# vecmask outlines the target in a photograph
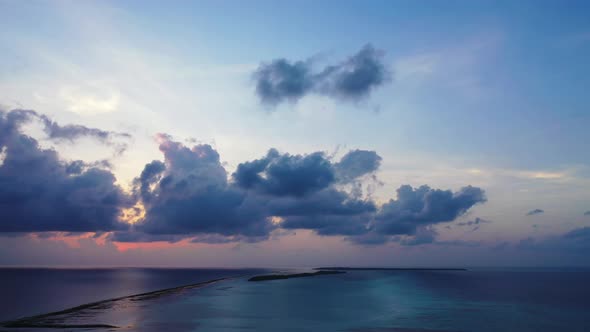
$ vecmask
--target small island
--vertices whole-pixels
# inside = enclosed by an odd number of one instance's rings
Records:
[[[277,274],[263,275],[251,277],[248,281],[255,281],[253,282],[262,281],[277,280],[295,278],[310,277],[322,275],[342,274],[347,272],[342,271],[326,270],[322,270],[315,272],[304,273],[290,274]]]
[[[321,267],[317,268],[314,268],[314,270],[325,271],[385,271],[467,271],[467,268],[422,268],[418,267],[414,268],[405,268],[383,267]]]

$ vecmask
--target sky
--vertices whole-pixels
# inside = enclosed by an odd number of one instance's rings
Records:
[[[0,257],[1,266],[311,267],[320,265],[375,266],[587,266],[590,249],[590,107],[590,21],[587,1],[289,1],[170,1],[0,1]]]

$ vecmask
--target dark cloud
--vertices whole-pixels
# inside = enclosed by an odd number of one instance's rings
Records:
[[[310,93],[314,93],[347,100],[356,100],[367,97],[374,89],[388,82],[391,78],[391,74],[388,68],[383,63],[383,52],[375,49],[372,45],[367,44],[356,54],[338,64],[328,66],[318,72],[312,72],[312,60],[291,62],[285,59],[277,59],[269,63],[264,63],[260,65],[254,75],[256,82],[256,92],[262,102],[269,104],[276,104],[286,101],[295,102],[302,97]]]
[[[437,241],[433,242],[434,245],[452,247],[472,247],[470,248],[478,247],[482,245],[482,243],[477,241],[472,241],[454,240],[450,240],[448,241]]]
[[[449,222],[454,220],[476,204],[485,202],[486,198],[483,190],[479,188],[470,186],[465,187],[454,193],[449,190],[432,189],[426,185],[415,189],[408,185],[403,185],[397,191],[397,199],[384,204],[376,214],[374,227],[376,232],[391,235],[411,235],[415,233],[418,227],[430,225],[445,222]]]
[[[277,59],[268,64],[261,64],[254,75],[257,82],[256,87],[256,92],[262,102],[270,104],[277,104],[286,100],[294,102],[308,93],[309,93],[313,86],[313,79],[311,75],[309,64],[301,61],[292,63],[285,59]]]
[[[349,183],[356,180],[364,175],[372,173],[380,166],[381,158],[375,151],[353,150],[344,155],[339,162],[333,163],[322,151],[306,155],[298,155],[280,154],[276,149],[271,149],[264,158],[259,159],[239,164],[236,171],[232,175],[234,182],[238,187],[249,190],[254,190],[260,193],[276,196],[304,196],[328,188],[336,182]]]
[[[227,174],[220,161],[218,153],[209,145],[199,145],[189,148],[165,135],[160,135],[160,148],[165,158],[165,163],[154,161],[146,165],[141,175],[135,182],[146,211],[146,218],[134,225],[134,230],[152,235],[181,235],[185,237],[200,234],[216,234],[226,236],[242,235],[252,237],[266,237],[275,226],[268,220],[263,200],[231,185],[227,180]]]
[[[337,163],[333,163],[322,153],[317,152],[307,155],[297,155],[281,154],[275,150],[270,150],[264,158],[240,164],[232,176],[235,184],[255,195],[264,195],[268,215],[282,218],[281,227],[287,229],[311,229],[322,235],[359,235],[367,232],[367,226],[376,210],[375,204],[371,201],[363,200],[352,194],[335,188],[336,183],[352,181],[363,175],[376,170],[381,159],[375,152],[358,150],[349,152]]]
[[[224,236],[216,234],[199,234],[191,239],[192,244],[193,243],[221,244],[232,243],[254,243],[266,240],[269,238],[267,235],[255,236],[233,235],[234,236]]]
[[[455,192],[431,189],[427,186],[423,186],[415,190],[409,186],[403,186],[398,189],[398,198],[383,205],[378,209],[373,201],[356,199],[353,195],[338,190],[324,190],[314,195],[298,200],[293,198],[274,201],[269,203],[272,213],[285,218],[280,227],[294,229],[311,229],[322,235],[344,235],[349,236],[349,241],[360,244],[380,244],[391,240],[387,236],[398,235],[404,235],[412,237],[402,240],[402,244],[407,245],[425,244],[427,238],[433,242],[436,236],[436,231],[429,226],[439,223],[452,221],[463,214],[474,205],[486,201],[484,192],[479,188],[469,186]]]
[[[545,211],[541,209],[535,209],[530,211],[525,215],[529,216],[533,215],[540,214],[544,213]]]
[[[539,251],[550,251],[556,253],[562,253],[566,252],[586,256],[590,251],[590,227],[581,227],[556,236],[550,236],[545,238],[537,239],[531,237],[521,240],[515,247],[519,249]]]
[[[479,230],[482,225],[487,223],[491,223],[491,221],[477,217],[473,220],[472,220],[464,222],[459,222],[455,224],[458,226],[473,226],[471,230],[471,232],[475,232],[475,231]]]
[[[166,161],[154,161],[147,164],[141,174],[134,182],[134,191],[145,207],[145,218],[134,225],[131,232],[116,233],[112,239],[123,241],[177,241],[183,238],[190,238],[192,242],[220,243],[235,242],[254,242],[268,239],[271,233],[280,229],[286,230],[309,229],[322,236],[345,236],[351,242],[361,244],[380,244],[391,240],[392,235],[407,235],[403,244],[414,245],[426,243],[427,234],[433,241],[437,233],[429,226],[441,222],[452,221],[474,205],[485,201],[483,190],[473,187],[466,187],[457,192],[437,190],[425,186],[415,189],[403,185],[398,191],[398,199],[389,202],[378,208],[372,200],[343,189],[343,184],[354,182],[378,169],[381,159],[374,151],[352,150],[335,163],[321,151],[305,155],[282,154],[273,148],[262,158],[239,164],[230,181],[216,151],[210,145],[199,145],[189,148],[165,135],[160,135],[160,148]]]
[[[132,231],[117,231],[110,233],[107,239],[111,241],[120,242],[164,242],[175,243],[185,239],[184,235],[157,234],[148,234],[141,232],[130,230]]]
[[[110,169],[112,168],[112,163],[108,160],[102,160],[91,162],[85,162],[81,160],[74,160],[65,164],[66,169],[66,173],[70,175],[78,175],[91,168]]]
[[[487,223],[491,223],[491,221],[477,217],[473,220],[464,222],[460,222],[456,223],[456,225],[461,226],[473,226],[482,224]]]
[[[232,242],[239,238],[245,241],[266,239],[271,231],[279,227],[286,229],[312,229],[323,235],[351,235],[365,233],[372,214],[376,209],[374,203],[354,198],[346,192],[336,189],[335,166],[323,153],[318,152],[305,155],[281,154],[272,148],[263,158],[240,164],[232,175],[233,182],[228,182],[226,172],[220,162],[218,153],[208,145],[197,145],[190,149],[166,135],[160,135],[160,149],[164,154],[166,162],[154,161],[146,165],[140,176],[134,182],[136,192],[146,209],[145,219],[134,225],[134,231],[152,235],[180,235],[201,242],[226,242]],[[120,234],[121,238],[127,241],[149,239],[149,237]],[[220,241],[220,236],[228,238]]]
[[[334,165],[338,179],[342,182],[350,182],[364,175],[372,173],[376,171],[380,167],[382,159],[375,151],[359,150],[353,150],[343,156],[341,160]]]
[[[400,240],[400,244],[407,246],[414,246],[418,245],[431,244],[435,242],[438,234],[434,228],[430,227],[418,227],[412,236],[404,238]]]
[[[391,74],[382,61],[383,52],[377,50],[371,45],[367,43],[359,52],[340,64],[326,67],[316,78],[316,85],[320,93],[346,99],[351,99],[356,100],[368,96],[373,89],[385,83],[391,78]]]
[[[337,235],[354,236],[366,234],[368,231],[368,223],[371,219],[370,214],[365,213],[363,214],[341,215],[332,215],[328,214],[324,215],[315,215],[289,216],[281,223],[281,227],[288,229],[309,229],[313,230],[320,235]]]
[[[0,145],[4,151],[4,158],[0,166],[0,232],[35,232],[58,231],[81,232],[106,231],[125,229],[127,225],[118,220],[121,208],[131,205],[131,199],[115,183],[115,177],[110,171],[99,168],[100,165],[80,161],[66,162],[60,160],[56,151],[41,148],[35,139],[20,132],[20,126],[33,111],[17,111],[0,112]]]
[[[277,196],[302,196],[326,188],[332,184],[335,180],[334,168],[323,152],[318,152],[307,155],[298,155],[280,154],[274,149],[269,151],[265,158],[252,161],[240,164],[235,172],[232,176],[236,184],[240,187],[246,189],[252,189],[267,194]]]
[[[272,215],[289,217],[290,216],[305,216],[328,215],[346,216],[362,214],[369,212],[374,212],[376,209],[374,202],[367,200],[362,200],[354,198],[346,192],[331,188],[303,197],[276,197],[268,200],[267,206],[269,211]]]
[[[6,123],[6,127],[13,131],[18,131],[21,125],[36,119],[42,123],[44,132],[46,133],[49,139],[61,141],[67,141],[71,142],[82,137],[92,137],[107,145],[112,146],[116,149],[117,154],[123,153],[128,144],[120,139],[125,140],[131,138],[131,134],[108,131],[95,128],[91,128],[84,126],[71,124],[62,126],[45,115],[32,110],[25,110],[17,109],[6,113],[5,119]]]
[[[586,211],[584,214],[584,216],[590,216],[590,211]]]
[[[139,188],[139,194],[141,198],[144,202],[150,202],[152,193],[150,187],[150,186],[154,184],[160,180],[160,175],[165,171],[166,167],[164,163],[157,160],[155,160],[147,164],[146,164],[139,177],[134,180],[135,188]]]
[[[355,244],[377,244],[389,242],[396,236],[406,236],[397,240],[406,246],[436,242],[435,224],[454,220],[476,204],[486,200],[482,189],[468,186],[456,192],[432,189],[425,185],[416,189],[405,185],[398,189],[398,197],[379,207],[370,197],[365,197],[356,189],[360,183],[378,170],[382,158],[372,151],[358,150],[350,151],[337,161],[321,152],[299,155],[293,155],[272,149],[262,158],[240,164],[229,179],[218,152],[209,145],[203,144],[188,147],[163,134],[157,136],[165,160],[149,162],[133,182],[132,195],[127,195],[117,186],[108,162],[61,161],[55,150],[41,149],[36,140],[20,132],[20,125],[32,117],[40,119],[46,118],[31,111],[0,112],[0,146],[4,152],[0,168],[0,232],[22,233],[41,232],[111,232],[105,237],[111,241],[124,242],[179,241],[186,239],[192,242],[217,243],[262,241],[281,232],[291,232],[298,229],[309,229],[322,236],[343,236]],[[57,137],[72,139],[89,135],[103,137],[100,130],[85,127],[52,125]],[[131,225],[120,221],[122,217],[140,219]],[[63,131],[54,128],[78,128]],[[44,123],[53,124],[48,118]]]

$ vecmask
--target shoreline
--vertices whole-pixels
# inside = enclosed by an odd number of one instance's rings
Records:
[[[468,271],[468,268],[396,268],[374,267],[319,267],[312,270],[325,271]]]
[[[254,282],[274,280],[281,280],[295,278],[312,277],[316,276],[325,275],[342,274],[347,272],[342,271],[320,270],[321,271],[303,273],[287,274],[276,274],[260,275],[252,277],[247,280],[250,282]]]
[[[119,326],[98,323],[94,324],[62,324],[66,317],[62,317],[61,321],[59,316],[72,314],[89,309],[94,309],[114,304],[119,301],[141,301],[155,299],[159,297],[175,293],[207,286],[222,281],[243,277],[243,275],[219,278],[197,283],[152,291],[108,299],[84,304],[62,310],[31,316],[24,317],[13,320],[0,322],[0,327],[5,328],[54,328],[58,329],[75,328],[120,328]]]

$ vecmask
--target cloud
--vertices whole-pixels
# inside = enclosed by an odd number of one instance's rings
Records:
[[[298,155],[280,154],[276,149],[271,149],[264,158],[259,159],[239,164],[236,171],[232,175],[235,184],[243,189],[254,190],[260,193],[276,196],[304,196],[327,188],[336,182],[345,183],[350,183],[367,174],[375,172],[380,165],[381,158],[375,151],[353,150],[344,155],[339,162],[334,163],[322,152],[317,152],[306,155]]]
[[[434,228],[430,227],[419,227],[412,236],[400,240],[400,244],[407,246],[413,246],[426,244],[430,244],[434,243],[438,234]]]
[[[526,213],[527,216],[535,215],[544,213],[545,211],[541,209],[536,209],[532,210]]]
[[[108,240],[118,242],[164,242],[175,243],[185,239],[184,235],[157,234],[148,234],[140,232],[132,231],[117,231],[110,233],[107,237]]]
[[[451,247],[468,247],[472,248],[481,246],[482,244],[481,242],[475,241],[452,240],[451,240],[447,241],[437,241],[433,242],[434,245]]]
[[[374,233],[376,232],[367,232],[367,233],[354,236],[350,236],[345,239],[354,244],[365,246],[373,246],[385,244],[392,241],[392,237],[390,236]]]
[[[320,235],[338,235],[355,236],[365,234],[369,232],[368,224],[372,217],[371,213],[374,208],[372,204],[368,203],[363,205],[359,204],[359,209],[347,209],[343,207],[342,211],[347,211],[347,214],[330,214],[330,212],[325,213],[292,215],[284,217],[285,221],[280,224],[282,228],[289,229],[308,229],[313,230]]]
[[[135,180],[136,192],[140,193],[141,199],[146,211],[146,217],[134,225],[133,230],[151,235],[181,235],[185,237],[200,234],[217,234],[225,236],[242,235],[256,237],[266,236],[275,227],[265,213],[264,202],[240,189],[233,186],[227,181],[227,174],[220,161],[219,155],[210,145],[202,144],[189,148],[165,135],[159,135],[160,151],[164,154],[165,163],[154,161],[146,165],[139,178]]]
[[[35,139],[20,132],[20,126],[30,116],[38,117],[54,124],[48,130],[54,137],[67,136],[70,140],[87,135],[94,135],[102,131],[91,128],[72,125],[61,127],[35,112],[18,110],[7,112],[0,111],[0,145],[6,153],[0,170],[0,232],[43,232],[50,231],[87,232],[121,230],[128,226],[118,220],[121,209],[130,205],[132,201],[115,182],[115,177],[111,172],[100,167],[105,163],[86,163],[82,161],[65,162],[60,159],[56,151],[41,148]],[[64,128],[77,128],[79,129],[61,131]]]
[[[318,152],[303,156],[299,155],[279,154],[277,150],[271,149],[264,158],[240,164],[235,172],[232,176],[237,185],[242,188],[256,190],[262,193],[278,196],[302,196],[326,188],[335,181],[335,176],[333,166],[323,153]]]
[[[413,235],[418,228],[439,223],[452,221],[463,214],[472,207],[477,204],[486,202],[485,192],[479,188],[470,186],[464,187],[454,193],[449,190],[432,189],[425,185],[415,189],[408,185],[403,185],[397,191],[397,199],[384,204],[376,214],[374,226],[375,231],[382,234],[393,235]]]
[[[354,198],[348,193],[341,191],[330,189],[299,201],[286,201],[282,200],[273,202],[270,206],[272,213],[280,216],[285,220],[281,223],[281,227],[289,229],[311,229],[322,235],[358,235],[367,233],[369,230],[369,223],[372,219],[376,208],[374,202],[367,200],[362,200]]]
[[[177,241],[183,238],[190,238],[192,242],[220,243],[233,242],[253,242],[265,240],[277,229],[289,230],[308,229],[322,236],[345,236],[351,242],[361,244],[380,244],[390,241],[393,235],[415,236],[404,241],[415,245],[425,243],[426,234],[433,238],[437,235],[430,226],[440,222],[452,221],[474,205],[485,201],[483,190],[468,186],[456,192],[437,190],[424,186],[415,190],[409,186],[402,186],[398,191],[398,198],[379,207],[371,198],[363,198],[354,188],[348,192],[343,185],[360,181],[365,176],[378,170],[382,158],[372,151],[352,150],[335,162],[320,151],[298,156],[271,149],[262,158],[240,163],[230,178],[221,163],[219,154],[210,145],[200,144],[191,148],[173,140],[169,135],[159,134],[158,138],[165,161],[151,161],[134,181],[134,192],[145,208],[145,217],[133,225],[130,232],[117,232],[112,239],[123,241]]]
[[[127,144],[120,139],[128,140],[132,136],[127,133],[121,133],[92,128],[80,125],[73,125],[71,124],[62,126],[45,115],[40,114],[33,110],[26,110],[16,109],[6,113],[5,118],[5,129],[13,131],[18,131],[22,125],[33,120],[37,120],[42,123],[44,132],[46,133],[49,139],[60,141],[67,141],[72,142],[82,137],[91,137],[97,139],[102,143],[115,148],[117,153],[120,154],[126,150]]]
[[[590,216],[590,211],[586,211],[585,213],[584,211],[584,216]]]
[[[134,180],[134,185],[136,189],[136,195],[138,188],[139,193],[138,193],[143,201],[149,203],[152,197],[151,186],[160,180],[160,175],[165,171],[166,167],[164,163],[157,160],[155,160],[147,164],[146,164],[139,177]]]
[[[522,240],[516,245],[516,248],[521,249],[538,251],[565,252],[580,255],[587,255],[590,251],[590,227],[580,227],[562,234],[539,239],[535,239],[530,237]]]
[[[370,196],[364,197],[357,187],[364,180],[372,180],[381,163],[381,158],[375,151],[351,150],[337,161],[322,152],[292,155],[272,149],[262,158],[241,163],[230,177],[214,148],[204,143],[188,147],[165,134],[156,135],[164,159],[148,162],[133,182],[131,194],[127,194],[116,184],[108,161],[85,162],[80,160],[62,161],[54,150],[42,150],[34,139],[20,132],[20,125],[32,117],[41,119],[53,136],[73,140],[79,137],[91,136],[107,140],[112,133],[76,125],[59,126],[44,116],[31,111],[0,113],[0,144],[3,148],[3,162],[0,166],[0,204],[8,208],[0,209],[0,232],[22,233],[39,232],[110,232],[103,238],[117,242],[187,241],[208,243],[253,242],[266,240],[273,234],[307,228],[322,236],[342,236],[357,244],[379,244],[391,241],[394,236],[405,235],[403,244],[416,245],[435,241],[436,233],[431,225],[454,220],[476,204],[486,200],[482,189],[468,186],[454,193],[423,186],[414,190],[411,186],[400,186],[397,199],[379,206]],[[122,220],[134,221],[130,225]]]
[[[314,84],[310,71],[310,64],[300,61],[292,63],[285,59],[277,59],[268,64],[261,64],[254,75],[256,82],[256,92],[262,102],[270,104],[277,104],[286,101],[290,101],[294,102],[310,92]]]
[[[464,222],[460,222],[456,223],[456,225],[461,226],[469,226],[478,225],[486,223],[491,223],[491,221],[476,217],[475,219],[470,221]]]
[[[377,171],[381,164],[382,159],[375,151],[359,150],[353,150],[344,155],[340,161],[334,165],[338,179],[342,182],[350,182],[360,177]]]
[[[316,78],[316,85],[320,93],[346,99],[351,99],[356,100],[367,96],[375,88],[389,81],[391,74],[382,61],[383,52],[375,49],[372,45],[366,44],[359,52],[340,64],[326,67]]]
[[[280,227],[287,229],[310,229],[321,235],[358,235],[368,232],[368,225],[376,209],[374,202],[362,199],[355,193],[346,192],[335,187],[337,183],[347,183],[376,170],[381,159],[375,152],[359,150],[349,151],[339,162],[334,163],[323,153],[317,152],[306,155],[297,155],[281,154],[272,148],[264,158],[240,164],[232,177],[236,185],[254,195],[261,195],[266,202],[267,213],[271,216],[281,217]]]
[[[351,100],[355,101],[367,97],[376,88],[390,81],[391,77],[390,71],[383,63],[383,52],[375,49],[372,45],[367,44],[360,51],[339,64],[327,66],[318,72],[314,72],[312,66],[312,60],[292,62],[286,59],[276,59],[268,63],[261,64],[253,75],[256,81],[256,93],[263,103],[274,105],[287,101],[296,102],[307,94],[314,93],[344,100]]]
[[[471,230],[471,232],[474,232],[478,230],[483,225],[481,224],[491,223],[491,221],[477,217],[473,220],[472,220],[464,222],[459,222],[455,224],[458,226],[474,226]]]
[[[449,190],[444,191],[423,186],[415,190],[407,185],[398,188],[398,200],[391,200],[379,207],[371,200],[356,199],[354,195],[335,190],[324,190],[304,199],[287,201],[281,200],[269,202],[272,213],[282,216],[284,220],[281,224],[282,228],[297,229],[311,229],[320,235],[347,235],[350,242],[365,245],[386,243],[391,240],[393,235],[404,235],[413,237],[402,241],[402,244],[413,245],[426,243],[426,235],[434,241],[437,234],[430,226],[439,223],[452,221],[463,214],[474,205],[486,201],[484,192],[479,188],[468,186],[454,193]]]
[[[192,149],[172,140],[169,135],[159,135],[160,149],[164,154],[164,162],[156,161],[147,164],[141,174],[134,182],[134,192],[144,205],[146,212],[145,218],[133,226],[133,231],[155,236],[154,241],[162,238],[156,235],[176,235],[202,242],[222,242],[264,240],[275,228],[294,229],[312,229],[323,235],[348,235],[366,232],[366,226],[375,207],[373,202],[355,199],[348,193],[336,189],[336,167],[321,151],[305,155],[282,154],[272,148],[263,158],[239,164],[229,181],[225,170],[221,164],[219,154],[210,145],[195,145]],[[114,238],[126,241],[141,241],[152,240],[150,236],[137,236],[121,233]],[[221,236],[228,239],[219,240]]]

